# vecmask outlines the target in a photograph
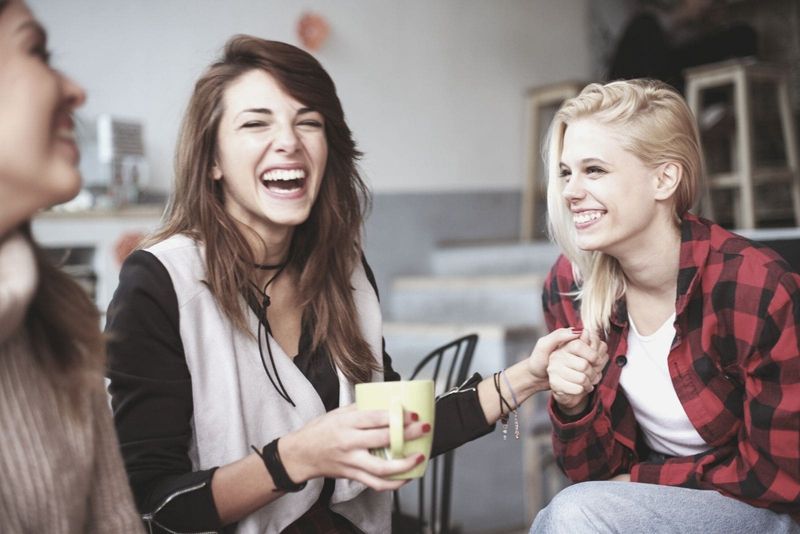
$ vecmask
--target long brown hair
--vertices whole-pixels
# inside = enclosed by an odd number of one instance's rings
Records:
[[[316,59],[296,46],[239,34],[228,41],[221,59],[210,66],[197,82],[186,112],[178,139],[175,163],[176,183],[165,217],[166,223],[147,243],[153,243],[177,234],[185,234],[204,244],[209,288],[224,312],[238,328],[248,333],[246,317],[247,308],[242,295],[250,292],[255,257],[247,241],[224,208],[224,194],[221,182],[211,178],[217,152],[217,132],[223,112],[223,97],[228,85],[251,70],[261,70],[273,76],[286,92],[300,103],[323,114],[329,153],[319,195],[307,220],[296,228],[291,243],[289,268],[299,273],[299,288],[305,324],[313,324],[312,351],[323,347],[348,379],[355,383],[367,381],[379,367],[359,329],[350,278],[360,259],[360,235],[369,195],[356,167],[360,155],[348,126],[333,81]]]
[[[48,377],[54,385],[75,403],[89,390],[95,389],[102,390],[102,376],[105,359],[105,340],[100,330],[100,315],[96,306],[90,299],[85,290],[68,275],[55,266],[32,238],[29,223],[22,225],[22,232],[33,248],[39,278],[36,291],[24,321],[34,348],[34,356],[45,370]]]
[[[100,330],[100,317],[99,312],[86,293],[74,280],[55,266],[33,239],[29,222],[25,222],[20,228],[22,233],[33,249],[39,279],[36,291],[25,318],[25,326],[29,333],[34,349],[34,357],[45,370],[48,378],[75,406],[87,390],[102,388],[102,372],[105,359],[105,342]],[[7,0],[0,0],[0,16],[9,3]]]

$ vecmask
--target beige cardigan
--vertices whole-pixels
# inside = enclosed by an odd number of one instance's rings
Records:
[[[143,526],[134,509],[132,497],[124,470],[106,396],[102,388],[82,398],[77,414],[69,410],[34,359],[29,338],[21,323],[36,285],[36,275],[29,246],[19,235],[0,239],[0,530],[4,533],[142,533]]]

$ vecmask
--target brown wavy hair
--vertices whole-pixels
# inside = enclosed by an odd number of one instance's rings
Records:
[[[34,356],[56,388],[68,397],[75,406],[87,391],[97,390],[102,391],[103,383],[102,378],[105,361],[105,339],[100,330],[100,313],[83,288],[68,275],[54,265],[42,248],[31,238],[30,223],[25,223],[21,228],[23,234],[32,246],[39,277],[37,288],[24,322],[34,348]]]
[[[339,369],[354,383],[371,381],[372,372],[380,368],[359,329],[350,278],[361,257],[361,232],[365,211],[369,204],[369,194],[355,163],[361,157],[345,118],[333,81],[317,60],[303,50],[285,43],[238,34],[228,41],[221,58],[210,66],[197,82],[184,117],[177,144],[175,163],[176,184],[165,217],[166,223],[146,242],[153,243],[177,234],[187,235],[204,244],[206,251],[207,284],[221,308],[236,326],[249,334],[246,320],[247,306],[242,296],[252,291],[254,254],[234,220],[224,209],[224,194],[221,181],[211,179],[217,152],[217,134],[223,111],[223,97],[230,84],[247,72],[261,70],[271,75],[292,98],[323,114],[329,153],[319,194],[307,220],[294,229],[287,268],[299,272],[299,285],[304,325],[313,325],[312,350],[325,349]]]

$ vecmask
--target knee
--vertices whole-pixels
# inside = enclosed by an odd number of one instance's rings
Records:
[[[538,513],[530,530],[531,534],[542,534],[571,532],[578,533],[594,531],[595,523],[592,519],[602,502],[603,491],[598,487],[598,483],[590,482],[584,482],[567,487],[556,495],[545,508]]]

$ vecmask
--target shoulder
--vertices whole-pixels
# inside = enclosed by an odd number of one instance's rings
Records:
[[[570,292],[577,290],[577,286],[572,263],[565,255],[561,254],[551,268],[545,280],[545,291],[556,293]]]
[[[760,287],[769,287],[784,283],[795,284],[797,276],[782,256],[764,244],[751,240],[723,228],[713,223],[707,223],[709,227],[709,256],[706,268],[712,275],[715,271],[719,272],[722,278],[731,278],[742,284],[754,285]]]
[[[207,277],[205,259],[205,250],[203,244],[188,236],[179,234],[170,237],[143,250],[153,255],[168,273],[179,299],[179,307],[194,298],[197,294],[208,290],[205,281]]]
[[[136,250],[127,257],[123,263],[120,270],[118,291],[149,289],[156,293],[166,286],[171,286],[172,284],[169,273],[159,259],[153,254],[147,250]]]
[[[143,249],[150,253],[166,265],[170,264],[189,265],[198,260],[202,260],[204,254],[203,245],[186,235],[178,234]]]

